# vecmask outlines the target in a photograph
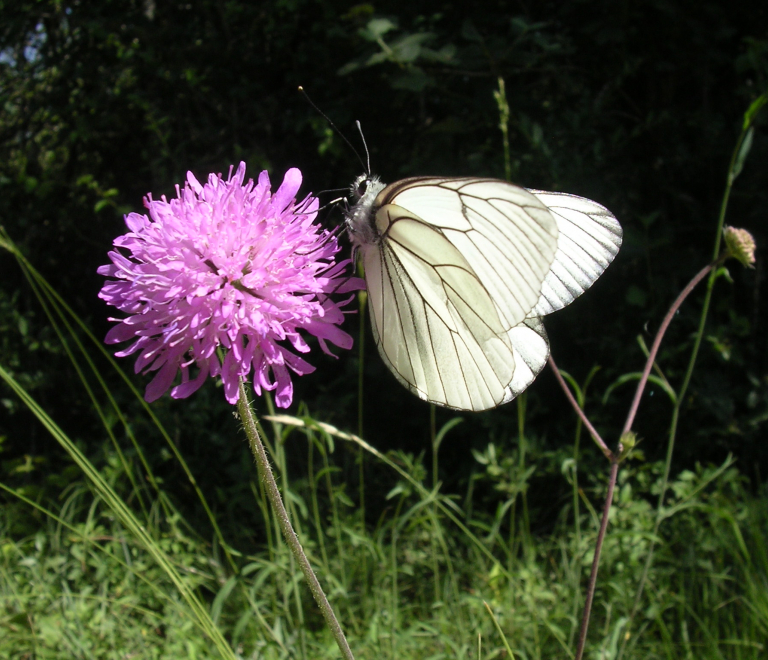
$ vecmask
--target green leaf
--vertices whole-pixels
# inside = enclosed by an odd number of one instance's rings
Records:
[[[752,147],[754,132],[754,128],[750,127],[747,131],[742,142],[738,153],[733,165],[729,178],[731,183],[736,179],[741,172],[747,156]]]
[[[463,421],[463,418],[459,417],[455,417],[450,420],[445,424],[443,426],[436,435],[435,442],[436,448],[440,446],[445,436],[450,430]]]
[[[640,380],[642,372],[633,372],[622,375],[618,378],[607,388],[603,398],[603,405],[605,405],[614,389],[628,382]],[[648,383],[653,383],[667,393],[673,405],[677,405],[677,397],[676,393],[668,383],[657,376],[652,374],[648,376]]]
[[[237,583],[237,576],[231,576],[224,584],[215,597],[211,607],[211,618],[214,623],[218,623],[224,603]]]
[[[754,119],[762,108],[768,101],[768,95],[764,93],[754,101],[752,103],[744,115],[743,130],[745,130],[750,127]]]
[[[425,32],[406,35],[391,45],[394,60],[400,63],[413,63],[418,59],[422,51],[422,44],[434,37],[432,33]]]
[[[366,28],[360,31],[360,35],[367,40],[375,42],[385,34],[397,27],[391,20],[384,18],[376,18],[369,21]]]

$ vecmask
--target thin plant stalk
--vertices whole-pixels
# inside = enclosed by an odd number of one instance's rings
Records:
[[[162,435],[185,474],[199,499],[204,509],[233,572],[237,572],[237,567],[213,513],[193,474],[178,448],[149,405],[138,391],[131,380],[117,364],[114,358],[103,346],[103,342],[95,337],[88,327],[41,274],[32,265],[15,245],[8,234],[0,226],[0,245],[13,254],[31,285],[33,280],[40,288],[52,307],[69,328],[66,318],[67,314],[108,361],[118,375],[125,383]],[[109,389],[78,338],[77,334],[70,330],[70,334],[100,385],[115,413],[122,424],[135,449],[149,480],[164,503],[164,496],[145,457],[140,445],[137,441]]]
[[[575,660],[581,660],[584,650],[596,585],[601,551],[606,532],[618,472],[619,462],[615,457],[611,462],[607,493],[604,503],[600,526],[595,546],[595,550],[586,594]]]
[[[325,485],[331,507],[331,510],[336,548],[336,552],[341,566],[341,579],[346,591],[348,587],[347,572],[347,560],[345,548],[343,541],[344,536],[338,504],[338,499],[335,495],[334,487],[331,476],[332,472],[330,463],[328,459],[327,442],[322,445],[323,470]],[[327,434],[323,434],[324,441],[327,441]]]
[[[683,302],[700,281],[705,277],[729,255],[726,253],[702,269],[686,286],[671,306],[658,331],[648,357],[633,400],[622,431],[622,435],[631,430],[648,378],[653,367],[657,353],[664,335],[675,314]],[[695,346],[684,386],[688,388],[689,376],[692,372],[698,347],[698,341]],[[678,402],[682,400],[685,391],[681,388],[681,392],[678,396]],[[699,327],[703,332],[703,325]]]
[[[685,375],[674,404],[669,433],[666,459],[661,488],[657,504],[656,517],[651,542],[632,607],[625,626],[629,626],[635,617],[641,601],[648,574],[653,560],[656,536],[663,518],[663,504],[666,494],[680,413],[694,370],[703,337],[717,274],[717,270],[711,268],[698,326]],[[734,181],[740,173],[750,148],[754,119],[768,101],[768,95],[764,93],[750,105],[744,116],[742,129],[732,154],[728,169],[728,174],[717,222],[713,252],[713,259],[718,260],[720,252],[726,213]],[[617,656],[617,660],[623,657],[628,638],[625,634]]]
[[[358,293],[359,309],[358,361],[358,409],[357,413],[358,419],[358,437],[363,437],[364,411],[363,401],[364,389],[365,326],[367,291]],[[359,482],[358,487],[359,491],[360,527],[361,533],[365,533],[365,472],[365,453],[362,448],[358,446],[357,455],[359,466]]]
[[[437,508],[433,503],[433,508],[431,519],[434,526],[434,534],[430,535],[431,556],[433,576],[434,602],[440,602],[442,599],[440,584],[441,579],[438,558],[436,537],[438,533],[437,524]],[[439,444],[437,440],[436,421],[436,406],[430,403],[430,436],[432,455],[432,488],[433,492],[437,492],[438,484],[438,462]]]
[[[359,321],[358,338],[358,371],[357,394],[357,425],[358,437],[363,437],[364,429],[364,379],[367,295],[367,291],[359,291],[358,295]],[[357,446],[355,450],[358,467],[359,532],[362,536],[366,535],[365,467],[366,453],[361,446]],[[368,576],[368,553],[362,553],[360,571],[363,576]],[[369,593],[368,579],[363,579],[360,588],[363,603],[367,600]],[[358,261],[357,267],[359,276],[364,276],[362,262]],[[340,539],[337,533],[337,541],[340,547]],[[336,502],[332,497],[331,501]]]
[[[325,535],[321,519],[317,492],[318,488],[315,479],[314,460],[314,447],[315,441],[314,434],[308,434],[307,439],[308,456],[307,461],[308,485],[314,522],[317,532],[319,548],[325,570],[329,570],[330,565],[327,551],[325,543]]]
[[[551,354],[549,355],[548,362],[553,371],[560,386],[563,390],[568,400],[579,418],[592,437],[595,442],[609,461],[613,460],[613,453],[608,447],[590,421],[566,384]]]
[[[519,457],[518,474],[522,476],[526,474],[525,468],[526,462],[527,439],[525,433],[525,425],[527,405],[527,395],[524,391],[516,400],[518,432],[519,452]],[[532,549],[532,544],[530,541],[530,524],[529,513],[527,503],[527,489],[523,483],[523,488],[520,496],[522,507],[522,536],[526,549]],[[513,511],[516,507],[517,497],[513,505]]]
[[[622,459],[623,448],[620,440],[617,452],[611,451],[591,424],[558,371],[551,355],[549,360],[557,379],[574,409],[611,465],[608,488],[595,549],[594,557],[588,585],[575,660],[581,660],[583,655],[596,583],[600,557],[617,476],[619,463]],[[673,303],[664,318],[658,330],[650,351],[623,429],[622,438],[630,431],[641,399],[662,340],[673,318],[684,301],[697,285],[718,265],[729,255],[726,253],[718,259],[704,267],[686,286]]]
[[[499,127],[502,134],[502,148],[504,159],[505,180],[510,181],[512,174],[509,135],[509,129],[510,109],[506,95],[505,82],[500,75],[497,80],[498,89],[493,92],[494,98],[497,104],[499,115]]]
[[[257,464],[260,477],[286,542],[297,561],[311,591],[334,637],[345,660],[355,660],[341,627],[293,528],[279,492],[264,445],[261,440],[253,413],[249,404],[246,389],[241,381],[239,388],[238,410],[253,454]]]

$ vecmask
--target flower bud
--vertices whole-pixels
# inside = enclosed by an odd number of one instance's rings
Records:
[[[724,238],[729,254],[738,260],[746,267],[752,268],[755,261],[755,253],[756,245],[753,237],[747,230],[726,226],[724,229]]]

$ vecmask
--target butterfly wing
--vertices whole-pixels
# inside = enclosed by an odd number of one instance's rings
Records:
[[[526,320],[509,331],[502,324],[494,302],[455,246],[432,227],[412,219],[398,219],[390,229],[388,240],[365,252],[364,263],[368,287],[372,329],[381,357],[400,382],[421,398],[446,407],[476,411],[488,409],[510,400],[529,385],[543,366],[548,354],[548,347],[542,325],[536,320]]]
[[[542,284],[540,298],[531,312],[531,316],[542,316],[558,310],[570,303],[594,283],[618,253],[622,242],[622,228],[610,211],[596,202],[570,194],[530,190],[550,211],[556,220],[558,228],[558,240],[557,251],[550,269]]]
[[[486,410],[512,399],[531,383],[546,362],[548,345],[542,324],[525,318],[540,296],[540,282],[545,276],[556,249],[556,224],[541,203],[523,189],[511,185],[487,186],[493,182],[481,180],[412,179],[399,182],[383,190],[374,204],[376,226],[381,238],[375,245],[362,245],[374,336],[382,358],[400,381],[418,396],[439,405],[464,410]]]
[[[553,216],[537,197],[523,188],[500,180],[471,178],[437,178],[415,177],[396,182],[385,188],[377,197],[374,208],[379,207],[374,221],[385,242],[392,217],[386,213],[386,205],[393,205],[405,210],[408,216],[434,228],[458,249],[496,305],[502,323],[509,329],[521,323],[530,313],[541,297],[541,285],[549,271],[557,250],[558,226]]]
[[[402,384],[423,399],[449,408],[480,411],[508,402],[529,386],[546,362],[550,349],[540,316],[565,306],[591,285],[615,256],[621,243],[621,228],[604,206],[572,195],[527,190],[496,179],[411,177],[385,187],[376,179],[362,178],[353,187],[358,190],[361,181],[372,184],[346,217],[351,238],[363,256],[374,337],[382,359]]]

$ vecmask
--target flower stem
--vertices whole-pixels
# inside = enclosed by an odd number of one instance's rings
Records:
[[[706,266],[698,272],[678,296],[669,309],[658,330],[649,354],[633,400],[622,431],[622,435],[630,431],[644,390],[662,340],[669,325],[683,302],[701,280],[705,277],[729,255],[725,254]],[[697,352],[700,339],[700,334],[693,353]],[[684,395],[680,393],[679,400]],[[687,388],[688,377],[685,383]]]
[[[594,555],[588,585],[579,636],[575,660],[581,660],[584,652],[592,605],[595,591],[601,551],[606,532],[618,471],[619,463],[618,458],[614,457],[611,461],[611,465],[608,486],[608,490],[604,504],[600,527],[596,541]]]
[[[549,360],[557,379],[571,404],[608,460],[611,465],[608,487],[590,575],[588,585],[575,660],[581,660],[584,650],[595,589],[600,557],[606,530],[622,452],[621,441],[617,453],[610,450],[590,423],[583,411],[568,388],[550,355]],[[678,296],[669,309],[658,330],[651,348],[622,432],[622,437],[631,430],[650,372],[653,367],[661,342],[673,318],[684,301],[697,285],[702,280],[727,257],[726,253],[699,271]]]
[[[238,410],[253,454],[257,464],[259,473],[279,525],[289,547],[295,557],[311,591],[336,641],[345,660],[355,660],[341,627],[325,594],[304,552],[299,539],[292,526],[270,466],[267,454],[258,432],[255,418],[248,401],[246,390],[241,380],[239,388]]]
[[[595,442],[609,461],[614,461],[614,455],[608,447],[594,427],[573,395],[564,380],[551,355],[550,354],[548,361],[555,374],[557,380],[575,411]]]

